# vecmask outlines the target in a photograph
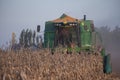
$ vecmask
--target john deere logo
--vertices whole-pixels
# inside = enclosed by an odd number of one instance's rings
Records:
[[[84,22],[82,22],[81,25],[84,26]]]

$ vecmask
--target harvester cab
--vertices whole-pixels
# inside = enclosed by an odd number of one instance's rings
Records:
[[[86,16],[84,14],[84,19],[78,20],[80,19],[73,18],[65,14],[64,14],[59,18],[51,21],[47,21],[45,26],[44,41],[44,47],[47,48],[54,48],[60,46],[58,45],[62,45],[64,48],[65,46],[70,47],[71,44],[76,44],[74,45],[78,47],[82,49],[80,50],[91,50],[91,46],[93,45],[92,42],[93,41],[92,38],[93,37],[92,34],[94,31],[94,24],[92,20],[86,20]]]

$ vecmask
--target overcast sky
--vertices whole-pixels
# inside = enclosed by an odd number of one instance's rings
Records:
[[[113,26],[119,25],[120,27],[120,0],[0,0],[0,47],[11,39],[11,35],[13,31],[14,32],[17,34],[17,39],[22,29],[30,28],[35,30],[37,25],[41,25],[43,31],[44,29],[45,21],[53,20],[59,17],[64,13],[75,18],[82,19],[84,14],[86,14],[88,19],[94,20],[95,26],[97,26],[98,27],[107,25],[113,28],[115,27]]]

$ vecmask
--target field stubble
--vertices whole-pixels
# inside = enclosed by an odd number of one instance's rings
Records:
[[[13,51],[8,51],[6,52],[0,51],[0,80],[120,80],[120,77],[114,75],[117,75],[113,73],[111,74],[104,74],[103,71],[103,59],[100,55],[96,55],[92,54],[86,55],[84,53],[80,54],[75,53],[71,54],[64,54],[60,52],[55,52],[55,54],[53,55],[49,53],[51,52],[47,49],[42,50],[35,51],[27,50],[23,50],[15,52]]]

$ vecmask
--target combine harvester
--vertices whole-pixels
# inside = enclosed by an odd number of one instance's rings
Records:
[[[55,50],[61,46],[65,50],[67,50],[67,53],[71,53],[75,52],[76,53],[87,52],[92,54],[93,53],[99,49],[99,51],[103,57],[104,60],[103,61],[104,73],[110,73],[112,72],[110,62],[110,55],[106,55],[105,53],[105,49],[102,46],[101,39],[97,32],[95,31],[94,24],[92,20],[86,20],[86,16],[85,14],[83,19],[79,19],[73,18],[65,14],[64,14],[59,18],[51,21],[47,21],[45,24],[44,39],[44,48],[48,48],[52,50],[51,51],[53,54]]]

